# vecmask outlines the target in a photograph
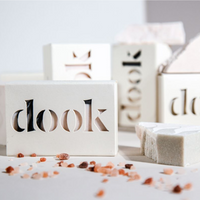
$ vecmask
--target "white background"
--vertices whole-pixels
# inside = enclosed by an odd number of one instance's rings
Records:
[[[5,72],[38,71],[42,71],[43,65],[42,50],[42,46],[49,43],[112,43],[116,34],[128,25],[134,23],[141,23],[145,21],[145,4],[141,1],[94,1],[43,1],[42,2],[36,1],[7,1],[0,1],[0,73]]]

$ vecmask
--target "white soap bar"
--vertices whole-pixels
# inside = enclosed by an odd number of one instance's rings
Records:
[[[28,72],[23,72],[21,73],[2,73],[0,76],[0,80],[4,82],[11,81],[33,81],[44,80],[44,76],[42,72],[41,73],[37,72],[32,72],[34,73]]]
[[[156,104],[156,79],[158,66],[166,60],[171,56],[171,50],[168,45],[164,44],[156,43],[158,44],[146,44],[124,45],[120,44],[116,45],[113,45],[112,61],[113,69],[113,74],[112,72],[113,79],[117,81],[118,85],[118,103],[119,125],[121,127],[129,129],[134,127],[139,121],[149,121],[153,122],[156,121]]]
[[[141,152],[146,156],[152,159],[158,163],[163,164],[181,166],[185,166],[200,162],[200,126],[173,125],[173,124],[152,123],[140,122],[136,127],[136,132],[141,142]]]
[[[59,153],[66,152],[72,155],[103,156],[114,156],[117,152],[117,84],[113,81],[70,81],[66,82],[62,81],[42,81],[38,82],[21,82],[9,83],[0,86],[0,127],[1,143],[6,141],[7,149],[7,155],[16,155],[20,152],[27,156],[33,153],[40,155],[55,155]]]
[[[140,25],[131,25],[126,28],[126,29],[116,36],[116,42],[119,43],[129,44],[148,43],[155,43],[159,42],[164,43],[171,45],[180,45],[185,43],[185,33],[184,29],[183,24],[182,22],[170,22],[168,23],[152,23]]]
[[[111,53],[110,44],[50,44],[44,46],[43,50],[44,66],[44,76],[45,80],[111,80]]]
[[[175,52],[172,56],[167,62],[163,64],[163,72],[166,73],[200,73],[200,35],[197,36],[197,37],[192,40],[187,45],[180,49]]]

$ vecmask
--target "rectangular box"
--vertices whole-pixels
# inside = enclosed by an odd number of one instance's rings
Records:
[[[1,104],[0,111],[0,115],[3,120],[0,129],[6,132],[7,155],[15,155],[20,152],[26,155],[33,153],[40,155],[55,155],[59,153],[65,152],[71,155],[106,156],[112,156],[116,155],[118,146],[117,139],[117,90],[115,81],[78,81],[60,82],[45,81],[41,82],[21,82],[5,84],[0,87],[0,100]]]
[[[111,61],[110,44],[50,44],[43,47],[43,51],[44,65],[44,76],[45,80],[90,80],[88,79],[97,80],[111,80]]]
[[[156,92],[157,82],[156,84],[157,70],[159,65],[168,58],[170,57],[171,53],[171,49],[167,45],[163,44],[136,44],[134,45],[117,45],[113,46],[112,65],[113,63],[113,79],[117,81],[118,85],[118,100],[119,126],[128,128],[133,127],[140,121],[156,122],[157,118],[157,101],[156,97],[157,91]]]
[[[184,124],[193,125],[200,125],[200,90],[197,85],[200,85],[200,74],[167,74],[163,73],[158,76],[158,81],[159,91],[158,95],[159,103],[159,122],[168,123]]]

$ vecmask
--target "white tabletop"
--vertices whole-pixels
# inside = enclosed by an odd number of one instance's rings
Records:
[[[140,154],[140,141],[134,133],[124,132],[119,132],[119,154],[115,157],[72,157],[67,162],[68,164],[73,163],[77,166],[82,161],[90,161],[94,160],[98,163],[105,165],[110,161],[116,165],[118,169],[122,167],[117,166],[118,162],[132,163],[136,168],[136,172],[142,176],[141,180],[129,182],[127,182],[128,177],[124,176],[112,177],[103,176],[99,173],[90,172],[76,167],[73,168],[52,167],[59,161],[52,157],[47,157],[47,161],[43,163],[37,164],[37,168],[32,171],[27,171],[29,166],[20,167],[24,173],[27,173],[31,175],[35,172],[50,171],[55,170],[61,173],[55,178],[48,178],[40,180],[26,179],[22,179],[20,173],[14,176],[10,176],[4,172],[5,168],[9,166],[15,167],[22,163],[26,162],[30,165],[39,160],[38,157],[34,158],[29,157],[21,158],[13,158],[13,161],[10,161],[11,157],[5,157],[5,147],[0,146],[0,169],[2,173],[0,173],[0,200],[21,199],[19,200],[28,199],[30,200],[43,199],[53,200],[58,199],[73,200],[98,199],[95,195],[102,188],[105,192],[105,196],[101,199],[120,199],[131,199],[129,200],[138,199],[151,200],[162,199],[179,199],[183,200],[190,199],[200,199],[200,171],[195,169],[200,169],[200,164],[193,165],[186,168],[166,166],[166,165],[155,164],[152,160],[145,157]],[[187,183],[193,183],[193,188],[189,191],[184,190],[181,194],[175,194],[165,187],[168,185],[177,185],[183,186]],[[143,185],[144,180],[151,177],[156,181],[155,186],[151,186]],[[166,175],[162,173],[164,168],[166,167],[174,169],[175,173],[172,175]],[[159,185],[163,186],[158,180],[162,177],[165,182],[165,186],[162,190]],[[176,174],[180,169],[184,169],[185,173],[183,174]],[[102,183],[103,178],[107,178],[110,180],[106,183]]]

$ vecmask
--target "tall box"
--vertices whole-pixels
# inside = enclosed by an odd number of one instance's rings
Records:
[[[59,153],[66,152],[71,155],[104,156],[112,156],[116,155],[118,146],[117,139],[117,89],[115,81],[73,81],[63,82],[44,81],[40,82],[22,82],[10,83],[0,86],[0,116],[1,122],[0,127],[1,143],[7,144],[7,155],[16,155],[20,152],[26,155],[33,153],[40,155],[55,155]]]
[[[195,125],[200,125],[200,91],[198,87],[200,83],[200,73],[192,74],[180,74],[182,73],[172,74],[163,73],[158,76],[158,86],[159,110],[159,122],[168,123],[184,124]]]
[[[105,80],[111,80],[111,50],[109,44],[50,44],[43,47],[44,69],[44,79],[47,80]]]
[[[113,46],[112,64],[113,66],[113,79],[117,81],[118,85],[118,110],[119,126],[122,127],[129,128],[134,127],[136,123],[140,121],[144,121],[155,122],[157,119],[157,101],[156,94],[157,96],[156,88],[157,84],[156,83],[157,69],[160,64],[164,61],[169,58],[171,54],[171,50],[169,46],[164,44],[159,43],[155,44],[154,43],[150,44],[121,45],[121,44]]]

